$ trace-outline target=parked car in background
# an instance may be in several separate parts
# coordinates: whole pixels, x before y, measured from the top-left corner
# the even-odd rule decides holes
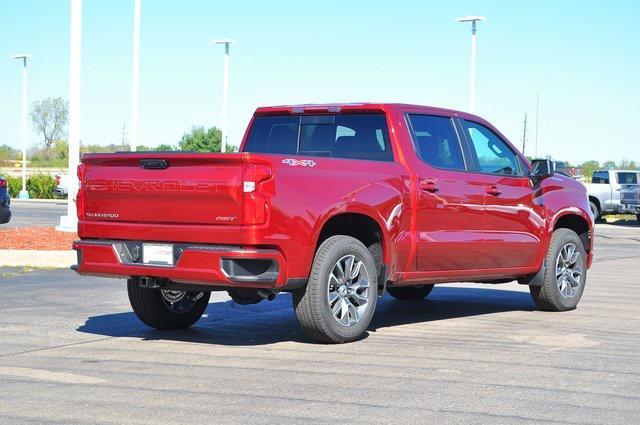
[[[81,186],[77,196],[79,240],[73,243],[79,259],[74,269],[80,274],[126,278],[129,298],[134,311],[145,324],[160,329],[188,328],[199,319],[207,307],[211,291],[227,291],[236,303],[247,304],[273,299],[278,292],[292,292],[296,315],[307,336],[320,341],[337,343],[357,340],[370,324],[378,298],[384,291],[401,300],[420,300],[428,296],[436,283],[453,282],[504,283],[515,280],[528,286],[534,302],[541,310],[564,311],[577,307],[593,257],[593,223],[584,185],[554,171],[550,159],[530,162],[492,125],[476,115],[438,108],[398,104],[334,104],[258,108],[237,154],[141,152],[83,155],[78,171]]]
[[[591,210],[595,219],[608,214],[613,214],[630,213],[637,214],[636,206],[631,206],[633,198],[632,191],[638,188],[638,182],[640,179],[640,171],[634,170],[599,170],[594,173],[590,183],[585,184],[588,193]],[[622,191],[625,187],[625,197],[630,195],[629,202],[622,202]]]
[[[54,190],[55,194],[61,197],[68,196],[68,176],[64,174],[57,174],[55,175],[56,185],[56,189]]]
[[[6,223],[10,220],[11,216],[10,205],[10,198],[8,190],[8,181],[0,177],[0,224]]]

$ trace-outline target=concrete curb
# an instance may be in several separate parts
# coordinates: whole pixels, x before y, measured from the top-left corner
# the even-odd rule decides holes
[[[6,250],[0,250],[0,267],[8,266],[19,267],[24,267],[28,266],[37,267],[67,268],[73,265],[77,264],[77,259],[76,252],[72,250]]]

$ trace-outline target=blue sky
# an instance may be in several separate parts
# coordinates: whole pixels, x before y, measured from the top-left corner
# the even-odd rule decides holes
[[[453,22],[458,15],[481,14],[488,18],[479,25],[477,113],[491,121],[520,147],[525,111],[530,117],[527,154],[534,154],[536,93],[540,91],[539,154],[574,162],[589,159],[640,159],[640,28],[636,21],[640,8],[639,1],[372,1],[252,1],[142,0],[140,115],[140,143],[153,146],[162,143],[176,144],[183,133],[195,125],[220,125],[223,47],[209,45],[209,40],[226,36],[237,40],[231,51],[229,141],[238,145],[252,111],[259,105],[345,101],[395,101],[467,109],[470,35],[469,26]],[[8,57],[23,50],[33,55],[30,65],[30,101],[52,96],[68,97],[69,0],[0,0],[0,144],[19,145],[21,92],[19,64]],[[123,123],[129,128],[131,49],[133,0],[85,0],[83,13],[82,140],[85,144],[120,143]],[[30,132],[30,144],[38,143],[37,134]]]

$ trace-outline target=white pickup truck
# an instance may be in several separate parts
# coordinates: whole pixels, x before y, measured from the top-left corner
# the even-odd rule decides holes
[[[591,183],[586,183],[591,209],[595,219],[607,214],[624,213],[634,213],[640,222],[640,202],[638,199],[640,175],[640,171],[636,170],[603,170],[594,172]]]

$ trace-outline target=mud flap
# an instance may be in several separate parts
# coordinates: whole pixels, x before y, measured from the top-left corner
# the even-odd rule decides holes
[[[519,278],[517,283],[531,286],[542,286],[546,272],[547,265],[546,264],[546,259],[545,259],[540,269],[537,273]]]

